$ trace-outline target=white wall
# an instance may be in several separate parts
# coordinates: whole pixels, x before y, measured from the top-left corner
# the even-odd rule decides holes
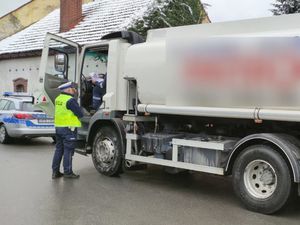
[[[38,83],[38,77],[40,62],[40,57],[32,57],[28,58],[11,59],[7,60],[0,60],[0,94],[1,94],[5,91],[14,91],[13,80],[17,78],[23,78],[28,80],[28,83],[27,92],[32,93],[35,89]]]
[[[30,57],[26,58],[20,58],[16,59],[0,60],[0,95],[6,91],[14,91],[13,80],[17,78],[23,78],[28,80],[27,92],[35,95],[42,92],[42,87],[43,89],[42,83],[39,82],[39,70],[41,57]],[[47,72],[51,72],[52,74],[56,73],[54,69],[54,58],[52,55],[48,61]],[[70,62],[70,74],[74,74],[74,58]],[[72,77],[73,75],[69,75]]]
[[[28,80],[28,84],[27,91],[29,93],[36,94],[41,93],[43,88],[42,83],[39,82],[39,70],[41,57],[30,57],[28,58],[20,58],[16,59],[0,60],[0,95],[6,91],[14,91],[13,80],[17,78],[23,78]],[[87,78],[90,72],[106,73],[106,68],[105,64],[98,61],[94,61],[92,57],[85,60],[83,71],[83,73]],[[48,59],[47,72],[51,74],[57,73],[54,68],[54,57],[50,56]],[[70,65],[69,78],[74,78],[74,68],[75,70],[74,63],[75,63],[74,56],[71,56],[69,61]]]

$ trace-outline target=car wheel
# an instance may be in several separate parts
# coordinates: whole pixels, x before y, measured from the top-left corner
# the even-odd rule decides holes
[[[233,168],[233,185],[236,194],[249,210],[265,214],[272,214],[284,207],[292,195],[294,186],[292,180],[292,175],[286,162],[284,159],[276,150],[269,146],[261,145],[255,145],[246,148],[238,157]]]
[[[122,154],[122,146],[121,141],[119,135],[115,129],[108,126],[106,126],[99,129],[94,139],[93,143],[92,158],[94,165],[98,172],[107,176],[115,176],[122,172],[122,163],[123,159]]]
[[[3,123],[0,127],[0,143],[5,144],[9,143],[10,139],[10,138],[7,132],[6,128],[4,124]]]

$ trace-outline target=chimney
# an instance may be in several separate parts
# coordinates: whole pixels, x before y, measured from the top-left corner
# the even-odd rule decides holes
[[[82,0],[60,0],[60,32],[66,32],[73,28],[81,21],[82,17]]]

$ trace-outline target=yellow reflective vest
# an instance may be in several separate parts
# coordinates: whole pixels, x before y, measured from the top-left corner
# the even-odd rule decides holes
[[[81,127],[81,123],[79,119],[77,117],[71,110],[67,109],[67,104],[68,100],[72,98],[72,96],[65,94],[61,93],[55,100],[55,114],[54,123],[55,127]]]

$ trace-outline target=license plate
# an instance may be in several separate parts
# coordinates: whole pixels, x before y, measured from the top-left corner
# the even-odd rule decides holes
[[[46,119],[42,118],[44,119],[38,119],[38,123],[52,123],[55,121],[52,119],[48,119],[44,118]]]

